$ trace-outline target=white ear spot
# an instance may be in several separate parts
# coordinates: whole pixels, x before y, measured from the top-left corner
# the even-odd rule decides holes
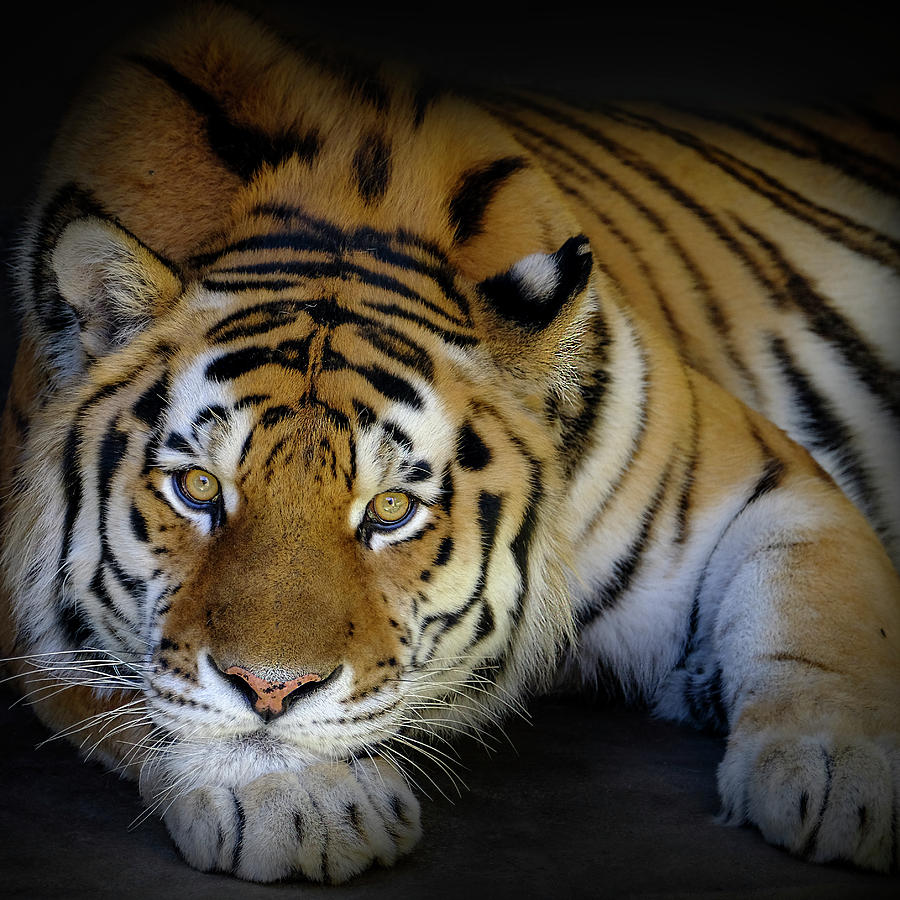
[[[510,276],[519,284],[522,298],[530,302],[545,302],[553,297],[560,280],[560,270],[555,254],[534,253],[522,259],[511,267]]]

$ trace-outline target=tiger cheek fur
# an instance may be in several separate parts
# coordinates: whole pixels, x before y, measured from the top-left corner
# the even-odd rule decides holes
[[[159,41],[120,58],[107,82],[64,126],[21,256],[23,339],[2,426],[3,573],[0,636],[9,666],[52,729],[85,734],[107,761],[134,777],[191,865],[264,882],[292,876],[335,882],[408,853],[420,836],[415,752],[444,765],[429,743],[484,726],[554,679],[585,688],[609,682],[659,715],[729,734],[718,783],[726,820],[755,823],[767,839],[813,861],[846,860],[881,871],[897,865],[900,791],[900,520],[895,346],[898,245],[878,224],[896,220],[896,206],[879,188],[879,130],[860,120],[753,119],[632,105],[591,111],[522,94],[467,100],[380,69],[361,71],[302,51],[234,11],[202,5]],[[841,140],[859,142],[848,169],[834,152]],[[840,194],[859,165],[876,173]],[[792,142],[816,134],[823,158]]]

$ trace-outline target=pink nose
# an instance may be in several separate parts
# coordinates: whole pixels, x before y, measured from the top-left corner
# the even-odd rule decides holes
[[[225,670],[225,674],[243,680],[252,692],[251,700],[254,709],[266,722],[282,714],[288,709],[287,699],[305,684],[322,681],[321,675],[311,673],[286,681],[269,681],[240,666],[234,665]]]

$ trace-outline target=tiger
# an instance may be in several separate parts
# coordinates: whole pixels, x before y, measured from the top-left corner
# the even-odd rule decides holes
[[[586,106],[525,91],[456,91],[395,65],[364,65],[283,34],[237,9],[201,2],[119,52],[63,122],[17,251],[17,307],[22,334],[3,420],[1,645],[6,667],[45,725],[132,780],[189,865],[261,883],[293,878],[336,883],[409,854],[422,835],[417,780],[454,737],[486,732],[536,693],[561,687],[617,693],[652,714],[726,736],[717,778],[724,824],[752,823],[766,840],[814,863],[841,860],[872,871],[896,871],[900,841],[900,639],[897,300],[899,249],[897,122],[883,105],[749,113],[640,102]]]

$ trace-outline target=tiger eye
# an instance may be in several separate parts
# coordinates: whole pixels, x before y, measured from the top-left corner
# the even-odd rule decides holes
[[[376,520],[384,524],[396,524],[406,517],[411,507],[411,499],[407,494],[397,491],[390,491],[377,494],[370,503],[371,511]]]
[[[188,498],[198,503],[208,503],[215,499],[219,492],[219,483],[216,477],[207,471],[197,468],[186,471],[180,478],[180,486]]]

